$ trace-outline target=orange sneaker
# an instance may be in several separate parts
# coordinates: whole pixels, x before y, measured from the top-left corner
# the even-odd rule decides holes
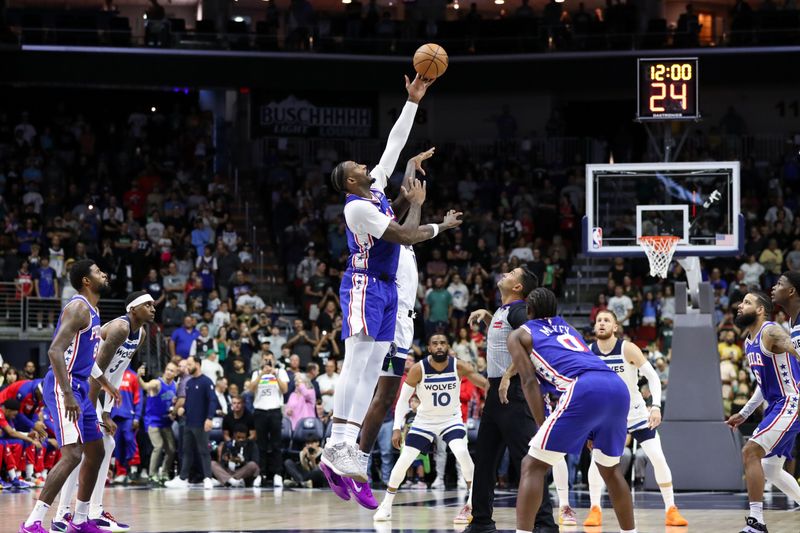
[[[673,505],[667,510],[666,514],[665,525],[670,526],[687,526],[688,522],[680,513],[677,507]]]
[[[583,523],[583,525],[589,527],[602,525],[602,509],[598,506],[592,506],[586,519]]]

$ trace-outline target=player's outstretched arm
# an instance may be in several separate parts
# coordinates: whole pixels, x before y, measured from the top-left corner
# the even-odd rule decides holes
[[[457,360],[457,369],[459,377],[465,377],[476,386],[484,390],[488,390],[490,384],[487,378],[475,370],[474,366],[459,360]]]
[[[507,345],[514,364],[519,374],[523,391],[528,405],[538,426],[542,425],[545,420],[545,414],[543,398],[534,367],[529,357],[532,347],[532,341],[530,333],[523,328],[512,331],[507,340]]]
[[[800,361],[800,356],[792,344],[790,334],[784,329],[776,323],[765,328],[762,340],[766,349],[773,353],[788,353]]]
[[[89,395],[93,403],[96,402],[97,397],[101,388],[114,398],[114,400],[118,405],[121,400],[118,390],[108,381],[104,374],[117,350],[123,343],[126,339],[129,333],[129,326],[127,322],[120,320],[114,320],[102,326],[101,335],[102,341],[96,358],[95,365],[100,370],[93,369]]]
[[[408,191],[412,180],[416,178],[416,172],[419,171],[423,176],[426,175],[421,163],[434,155],[435,147],[433,147],[428,150],[419,154],[409,159],[405,170],[403,182],[401,187]],[[393,200],[392,205],[393,210],[397,219],[402,220],[409,208],[409,203],[406,199],[405,195],[401,193]]]
[[[417,386],[422,378],[421,363],[415,363],[408,372],[406,379],[401,388],[399,396],[395,406],[392,436],[392,444],[396,449],[400,449],[401,445],[401,429],[407,413],[411,410],[409,403],[415,392]]]
[[[626,362],[633,364],[646,379],[651,392],[652,400],[648,425],[649,429],[654,429],[660,425],[662,419],[661,412],[662,393],[661,386],[661,382],[655,370],[651,364],[644,356],[640,348],[635,344],[631,342],[624,342],[624,354]]]
[[[763,393],[759,385],[757,386],[752,396],[741,410],[727,419],[726,424],[733,429],[734,429],[746,421],[752,414],[764,401]]]
[[[64,408],[67,419],[71,421],[76,421],[80,413],[80,408],[74,396],[67,370],[64,355],[69,346],[80,331],[90,326],[91,322],[90,312],[86,305],[79,302],[74,302],[66,306],[62,315],[61,325],[48,351],[48,356],[57,382],[62,391],[64,398]]]
[[[440,231],[447,230],[459,226],[462,222],[459,218],[463,213],[450,212],[441,224],[427,224],[420,227],[421,207],[426,197],[426,184],[415,179],[410,183],[410,189],[402,189],[410,204],[409,212],[403,224],[398,224],[394,221],[390,221],[384,232],[376,237],[395,243],[405,245],[413,245],[436,236]]]

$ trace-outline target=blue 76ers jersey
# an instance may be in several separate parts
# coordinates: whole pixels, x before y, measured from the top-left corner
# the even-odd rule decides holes
[[[777,324],[773,322],[765,322],[754,337],[745,339],[745,352],[748,362],[766,401],[771,404],[784,398],[789,395],[797,395],[799,391],[797,381],[800,377],[800,365],[794,357],[787,353],[774,354],[766,350],[762,344],[762,334],[766,327]],[[796,343],[796,338],[800,333],[795,333],[793,328],[792,341]]]
[[[82,380],[87,380],[91,373],[101,337],[101,323],[98,310],[91,305],[86,298],[80,295],[74,295],[67,304],[68,305],[78,299],[88,306],[90,313],[90,324],[76,334],[73,340],[64,353],[68,376],[78,378]],[[54,338],[59,332],[63,315],[63,309],[54,332]]]
[[[346,232],[350,254],[347,269],[389,274],[393,277],[397,271],[400,249],[400,245],[386,241],[382,239],[377,239],[370,235],[364,239],[353,233],[348,225],[346,225]],[[374,199],[368,199],[352,194],[347,195],[346,204],[357,201],[370,202],[381,212],[394,220],[394,213],[384,193],[376,189],[371,189]]]
[[[577,376],[589,371],[614,372],[603,361],[590,351],[581,335],[560,316],[550,318],[530,320],[521,327],[530,334],[532,339],[532,348],[530,356],[536,370],[539,381],[545,385],[544,389],[546,393],[552,387],[561,392],[565,391]]]

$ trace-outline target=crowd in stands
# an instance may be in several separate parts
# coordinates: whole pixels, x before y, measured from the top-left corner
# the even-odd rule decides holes
[[[300,161],[291,149],[269,154],[269,166],[260,185],[272,240],[264,245],[270,259],[259,277],[290,291],[280,303],[256,283],[250,244],[237,232],[230,181],[211,170],[210,118],[191,106],[165,111],[135,111],[120,117],[83,115],[60,106],[45,115],[0,111],[0,212],[5,223],[0,239],[3,281],[15,283],[17,297],[68,298],[73,290],[64,275],[71,261],[89,256],[111,275],[111,297],[122,297],[133,290],[146,289],[157,302],[157,322],[167,340],[168,364],[140,369],[136,360],[124,383],[130,406],[113,414],[132,431],[120,432],[114,477],[121,483],[146,473],[155,482],[175,486],[202,480],[208,486],[241,484],[323,486],[317,467],[321,443],[327,430],[344,350],[338,294],[339,280],[349,254],[342,216],[343,199],[329,190],[326,180],[334,164],[349,155],[325,146],[309,161]],[[471,311],[498,307],[497,279],[526,262],[544,285],[562,297],[579,249],[579,219],[583,203],[583,161],[577,160],[544,165],[540,155],[523,149],[510,153],[504,149],[482,160],[456,146],[426,161],[428,188],[423,220],[438,220],[452,207],[465,212],[463,226],[415,247],[420,274],[413,355],[416,360],[425,355],[425,341],[434,331],[448,334],[454,356],[486,371],[485,331],[466,322]],[[800,270],[800,168],[796,156],[761,166],[745,159],[742,169],[742,211],[749,227],[744,257],[703,260],[703,277],[713,285],[725,413],[736,412],[749,397],[754,385],[731,317],[748,287],[770,288],[783,270]],[[672,328],[675,312],[674,282],[686,279],[677,263],[663,282],[647,276],[646,261],[619,259],[610,264],[606,286],[596,288],[590,322],[600,309],[612,309],[628,338],[642,346],[661,378],[667,411]],[[44,475],[56,458],[52,443],[41,452],[30,452],[8,470]],[[19,370],[4,363],[0,395],[18,383],[40,379],[46,370],[30,360]],[[482,404],[481,392],[465,384],[461,399],[464,419],[480,419]],[[375,482],[393,459],[391,449],[376,452]],[[34,420],[22,430],[47,433],[45,420]],[[13,402],[4,408],[7,417],[16,419]],[[395,192],[400,175],[391,179]],[[45,316],[42,327],[54,325]]]
[[[391,54],[408,54],[422,42],[437,41],[452,54],[512,53],[551,50],[588,50],[736,45],[796,44],[800,16],[795,3],[787,1],[781,6],[771,0],[765,0],[754,8],[745,0],[737,0],[728,12],[714,7],[714,17],[722,18],[725,29],[718,35],[715,28],[703,28],[698,13],[690,2],[675,20],[660,18],[648,19],[650,12],[640,10],[634,1],[608,1],[604,7],[588,8],[581,1],[577,6],[551,0],[541,9],[535,9],[528,0],[509,1],[503,6],[480,7],[474,2],[454,0],[447,2],[406,2],[402,8],[379,6],[376,0],[348,2],[337,11],[321,9],[308,0],[291,0],[288,6],[269,1],[261,14],[233,9],[230,21],[207,20],[191,21],[169,17],[168,8],[153,0],[144,13],[146,25],[144,38],[133,38],[130,20],[120,14],[112,0],[108,0],[102,11],[51,12],[38,9],[11,9],[5,18],[25,44],[69,44],[129,46],[133,43],[151,46],[197,46],[271,50],[302,50]],[[3,15],[0,11],[0,38],[4,38],[2,28]]]

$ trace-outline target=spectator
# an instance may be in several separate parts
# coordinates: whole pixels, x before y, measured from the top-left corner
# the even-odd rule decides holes
[[[590,324],[594,324],[596,318],[598,313],[607,309],[608,308],[606,296],[605,294],[601,292],[597,296],[596,300],[590,312],[589,319]]]
[[[475,362],[477,355],[477,346],[475,342],[471,337],[468,331],[465,327],[458,328],[458,337],[456,341],[453,345],[453,349],[458,359],[466,362],[473,363]]]
[[[248,438],[248,427],[243,424],[237,423],[233,428],[233,439],[225,441],[223,445],[219,447],[217,460],[210,463],[215,479],[226,486],[235,487],[244,487],[246,483],[257,478],[260,474],[260,469],[257,462],[258,458],[258,450],[255,442]]]
[[[182,327],[174,331],[170,338],[169,347],[171,357],[179,356],[184,359],[190,356],[194,341],[200,336],[200,332],[195,329],[194,324],[195,320],[190,316],[185,316]]]
[[[200,358],[204,358],[209,352],[213,352],[218,353],[216,339],[210,336],[208,324],[202,324],[199,329],[199,335],[194,340],[191,346],[189,354],[193,356],[196,355]],[[212,379],[216,379],[216,377],[208,376]],[[204,369],[203,373],[206,373]]]
[[[254,416],[257,440],[260,457],[259,461],[262,477],[255,482],[261,487],[264,477],[273,476],[273,487],[283,487],[281,455],[281,434],[283,395],[287,392],[289,379],[285,370],[275,368],[274,357],[270,354],[266,354],[261,368],[254,371],[250,383],[250,391],[255,395],[254,402]]]
[[[771,288],[776,284],[777,280],[780,276],[783,262],[783,252],[778,247],[776,239],[769,239],[767,248],[762,251],[759,257],[759,262],[764,268],[764,286]]]
[[[301,372],[296,372],[294,375],[295,390],[291,393],[285,407],[285,415],[290,418],[293,430],[296,429],[298,422],[304,418],[315,417],[316,394],[311,384],[306,375]]]
[[[231,410],[224,416],[222,424],[224,441],[229,441],[233,439],[236,426],[242,426],[246,428],[246,439],[256,441],[255,421],[253,415],[246,410],[244,401],[241,397],[235,396],[231,398]]]
[[[299,355],[299,368],[305,368],[308,363],[311,362],[314,349],[318,341],[311,332],[306,331],[304,321],[297,318],[294,322],[295,335],[289,339],[286,343],[293,353]]]
[[[210,293],[216,286],[216,277],[218,270],[217,258],[213,254],[213,249],[211,245],[205,245],[203,249],[203,253],[197,257],[195,268],[199,273],[201,277],[203,290]]]
[[[452,314],[452,295],[445,289],[443,277],[437,277],[435,281],[435,288],[429,292],[425,299],[427,305],[425,309],[426,329],[428,335],[438,332],[446,331]]]
[[[291,479],[287,481],[286,485],[290,487],[295,486],[302,486],[308,488],[322,488],[326,486],[325,476],[319,467],[319,463],[322,456],[322,451],[319,440],[307,441],[300,453],[299,464],[291,459],[284,460],[284,466]]]
[[[163,303],[166,297],[161,278],[156,269],[150,269],[147,277],[143,284],[142,288],[148,292],[154,299],[154,306],[157,308]]]
[[[729,360],[735,365],[739,365],[743,357],[743,352],[741,347],[736,342],[736,333],[732,330],[725,330],[720,333],[720,341],[718,344],[718,352],[721,360]]]
[[[215,379],[215,393],[217,404],[217,409],[216,411],[217,417],[223,417],[228,414],[230,408],[228,394],[228,382],[224,376],[221,375]]]
[[[666,394],[665,395],[669,380],[669,366],[668,366],[665,358],[661,357],[656,359],[655,364],[655,368],[662,386],[662,405],[665,400]]]
[[[469,302],[469,289],[462,281],[461,276],[457,273],[452,273],[451,281],[447,289],[451,296],[452,308],[450,323],[450,331],[455,332],[466,325],[467,310]]]
[[[217,285],[220,293],[220,298],[224,301],[228,299],[230,290],[231,282],[239,267],[240,263],[238,256],[229,252],[226,245],[218,241],[216,251],[216,257],[218,269],[218,279],[219,281]]]
[[[333,409],[333,398],[339,377],[339,375],[336,371],[336,362],[330,358],[325,365],[325,373],[317,377],[316,380],[319,385],[323,409],[327,413],[332,413]]]
[[[246,380],[247,382],[248,375],[246,371],[244,360],[240,357],[235,357],[231,359],[231,363],[228,371],[225,372],[225,376],[232,387],[234,384],[239,391],[243,391]],[[258,364],[254,367],[257,368]]]
[[[173,407],[176,397],[176,387],[175,378],[178,372],[178,367],[170,362],[166,366],[162,377],[145,382],[143,379],[146,373],[145,365],[139,368],[139,385],[149,398],[145,401],[144,424],[153,448],[151,453],[148,472],[152,482],[161,483],[170,477],[176,450],[174,435],[172,431],[173,413]],[[160,460],[163,451],[163,461]]]
[[[218,353],[212,349],[202,353],[190,354],[203,362],[201,362],[201,373],[209,378],[213,383],[217,383],[217,380],[221,377],[223,377],[224,371],[223,367],[218,363]]]
[[[614,296],[609,299],[608,304],[608,308],[612,310],[620,323],[624,327],[628,327],[630,324],[630,319],[634,310],[633,302],[628,295],[624,294],[622,285],[615,287]]]
[[[55,298],[60,294],[58,277],[54,269],[49,266],[49,257],[42,257],[40,266],[34,280],[34,293],[37,298],[44,298],[51,299]],[[41,302],[41,306],[48,308],[48,326],[52,328],[55,324],[54,319],[54,312],[50,302]],[[43,311],[38,311],[38,329],[43,329]]]
[[[170,337],[173,333],[184,321],[186,314],[183,308],[179,307],[178,302],[178,295],[173,293],[167,297],[167,304],[163,310],[162,315],[162,323],[164,330],[164,335]]]
[[[175,261],[171,261],[168,266],[168,273],[163,278],[163,284],[164,290],[168,296],[175,293],[178,297],[180,303],[184,303],[185,299],[185,290],[187,287],[187,277],[179,273],[177,268],[177,264]]]
[[[180,475],[165,483],[167,488],[188,488],[188,481],[196,456],[199,456],[202,468],[204,488],[210,489],[217,485],[212,476],[208,437],[213,425],[217,402],[214,392],[214,383],[206,376],[201,373],[201,362],[196,356],[186,358],[186,365],[188,376],[185,387],[185,396],[179,399],[179,404],[178,414],[185,417],[185,423],[183,435],[181,465]]]
[[[32,380],[36,378],[36,366],[34,362],[29,360],[24,364],[23,369],[21,373],[20,379],[28,380]]]

